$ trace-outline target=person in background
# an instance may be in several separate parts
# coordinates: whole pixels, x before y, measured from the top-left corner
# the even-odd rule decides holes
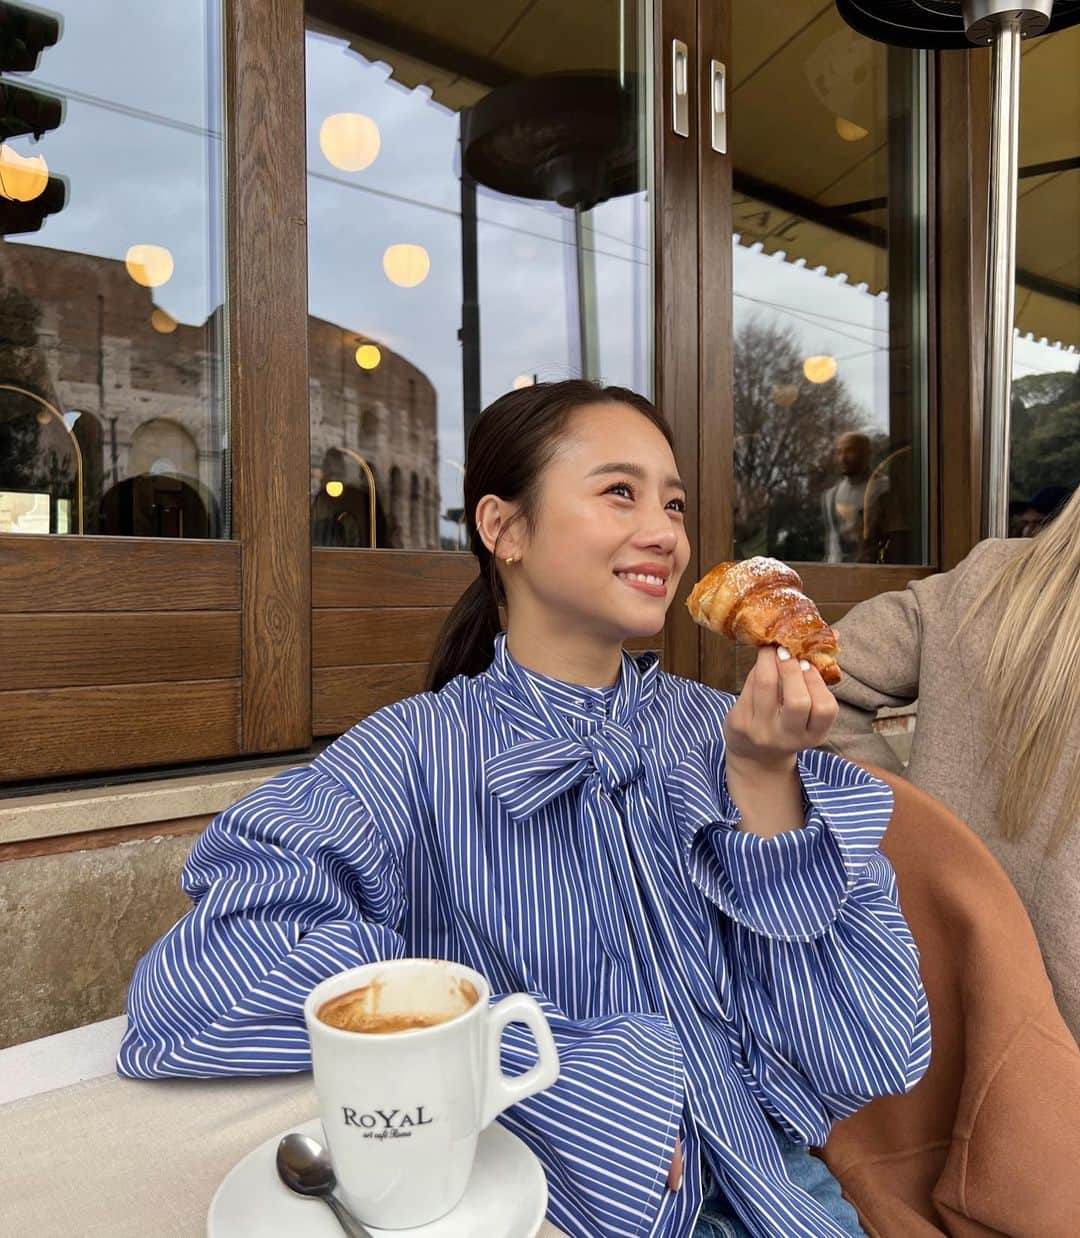
[[[574,1238],[837,1238],[864,1233],[831,1174],[807,1147],[823,1145],[834,1122],[880,1094],[907,1091],[926,1071],[930,1050],[927,1006],[913,940],[897,905],[895,875],[877,846],[892,811],[892,792],[866,772],[819,749],[837,709],[817,670],[772,647],[761,649],[739,699],[660,671],[655,655],[628,656],[623,642],[659,632],[691,555],[670,428],[651,402],[628,390],[572,380],[508,392],[480,415],[470,439],[464,483],[465,518],[479,573],[449,616],[430,669],[429,689],[364,719],[307,765],[278,775],[215,819],[195,845],[183,878],[195,906],[136,966],[118,1069],[127,1076],[263,1074],[311,1067],[301,1004],[316,982],[351,966],[403,955],[457,959],[484,973],[496,993],[526,990],[544,1007],[560,1056],[559,1081],[499,1117],[541,1158],[549,1182],[549,1220]],[[523,1027],[508,1030],[503,1065],[515,1074],[535,1056]]]
[[[835,443],[834,458],[842,477],[822,495],[822,511],[826,534],[826,561],[833,563],[874,561],[873,548],[868,545],[865,531],[867,507],[873,507],[880,502],[880,491],[888,485],[883,475],[871,482],[871,466],[872,446],[870,438],[864,433],[854,431],[841,434]]]
[[[1032,538],[1060,512],[1071,493],[1070,488],[1054,485],[1050,485],[1042,488],[1029,499],[1016,501],[1010,505],[1011,512],[1015,517],[1015,535],[1024,538]]]
[[[919,704],[907,777],[937,798],[978,833],[1003,866],[1025,904],[1038,937],[1060,1008],[1075,1037],[1080,1038],[1080,691],[1080,493],[1076,491],[1058,516],[1032,539],[984,540],[952,571],[911,582],[905,591],[883,594],[856,605],[838,624],[844,680],[834,689],[840,708],[828,747],[850,759],[901,771],[899,760],[871,726],[879,708]]]

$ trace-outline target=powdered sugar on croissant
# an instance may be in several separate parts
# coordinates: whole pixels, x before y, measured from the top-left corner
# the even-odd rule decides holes
[[[784,647],[795,657],[808,660],[816,667],[827,684],[837,684],[842,677],[837,661],[839,642],[836,632],[825,623],[813,602],[803,593],[801,577],[792,568],[772,558],[759,556],[740,562],[724,562],[713,568],[695,586],[687,602],[691,615],[696,622],[737,642],[755,646],[775,645]]]

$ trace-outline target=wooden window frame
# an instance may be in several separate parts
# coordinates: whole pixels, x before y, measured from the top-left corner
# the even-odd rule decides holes
[[[421,686],[432,633],[476,570],[471,555],[452,552],[335,550],[310,547],[307,328],[305,9],[303,0],[224,0],[228,338],[234,524],[231,541],[0,535],[0,711],[19,722],[0,735],[0,784],[307,750],[314,737],[337,734],[362,715]],[[713,57],[731,63],[731,11],[706,0],[655,0],[654,121],[655,396],[674,424],[677,452],[690,489],[689,535],[695,552],[662,636],[668,670],[728,688],[738,679],[734,650],[694,627],[682,603],[700,568],[730,556],[733,542],[731,160],[708,147],[708,101],[697,85]],[[932,560],[943,568],[956,563],[977,539],[987,85],[986,67],[975,53],[942,53],[935,56],[931,400],[932,497],[937,502]],[[935,568],[799,565],[810,591],[831,619],[856,602]],[[668,52],[675,37],[687,42],[697,116],[688,139],[672,134]]]

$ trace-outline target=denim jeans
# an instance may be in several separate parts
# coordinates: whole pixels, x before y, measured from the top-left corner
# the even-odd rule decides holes
[[[789,1179],[808,1193],[844,1233],[859,1238],[865,1238],[855,1211],[842,1197],[839,1185],[824,1163],[804,1148],[789,1141],[784,1135],[776,1133]],[[751,1238],[750,1233],[730,1208],[725,1197],[707,1170],[705,1176],[705,1202],[691,1238]]]

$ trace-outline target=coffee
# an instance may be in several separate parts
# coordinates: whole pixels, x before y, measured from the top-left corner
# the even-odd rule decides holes
[[[451,1021],[473,1007],[479,999],[478,991],[468,980],[461,978],[455,981],[443,1001],[442,1008],[425,1010],[394,1008],[383,991],[384,985],[377,979],[362,987],[346,992],[322,1004],[317,1011],[317,1016],[323,1023],[340,1030],[368,1034],[387,1034],[433,1027]]]

